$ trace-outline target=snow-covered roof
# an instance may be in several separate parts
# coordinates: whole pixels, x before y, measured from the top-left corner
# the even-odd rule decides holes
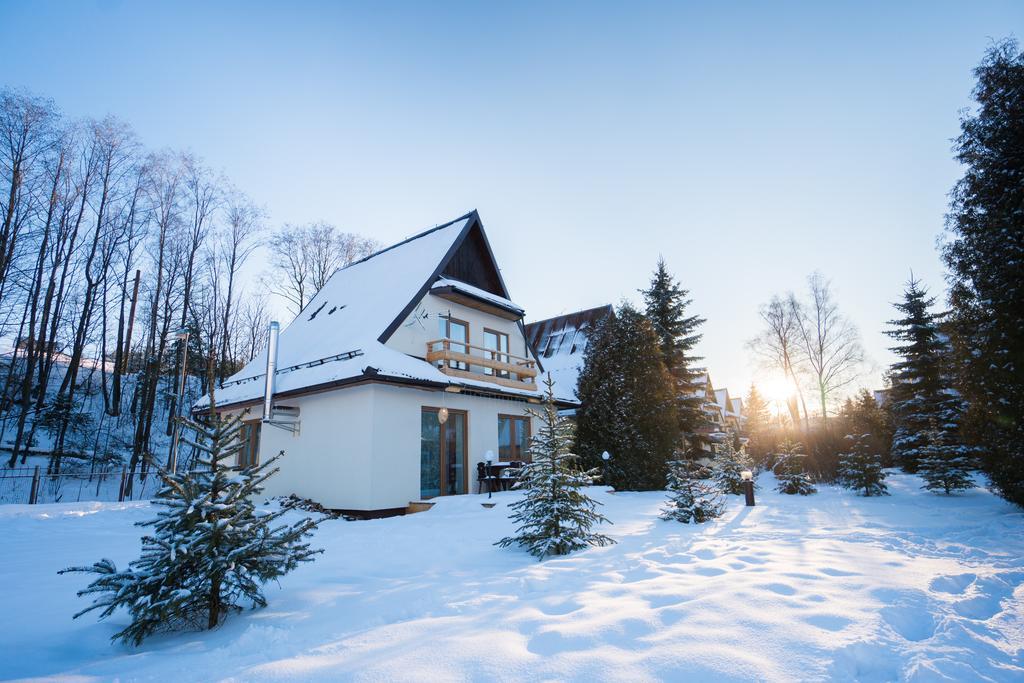
[[[444,277],[440,277],[431,287],[432,290],[451,289],[462,293],[473,298],[484,301],[498,307],[517,314],[521,316],[525,313],[525,309],[517,305],[510,300],[469,284],[456,280]]]
[[[571,313],[527,324],[526,331],[529,342],[542,361],[545,373],[550,375],[554,383],[556,396],[567,400],[578,401],[576,389],[591,326],[612,313],[612,306],[606,305]]]
[[[336,271],[294,320],[280,333],[274,394],[279,394],[365,376],[370,376],[480,387],[489,390],[534,396],[539,392],[497,387],[486,381],[449,377],[425,361],[384,346],[396,324],[433,284],[432,280],[473,224],[479,225],[478,215],[474,212],[451,222],[426,231]],[[263,397],[267,354],[265,350],[215,391],[217,405],[245,402]],[[202,408],[208,405],[209,397],[204,395],[193,407]],[[473,287],[479,292],[503,301],[508,300]]]

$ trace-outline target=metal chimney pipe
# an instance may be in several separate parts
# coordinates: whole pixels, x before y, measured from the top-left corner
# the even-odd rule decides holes
[[[269,337],[267,351],[267,357],[265,389],[263,412],[263,421],[268,423],[271,419],[273,393],[274,391],[274,380],[276,371],[279,328],[279,323],[276,321],[271,321],[269,328]]]

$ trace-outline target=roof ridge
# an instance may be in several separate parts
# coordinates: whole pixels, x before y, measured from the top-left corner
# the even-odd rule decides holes
[[[556,320],[599,310],[608,309],[614,309],[612,304],[604,304],[589,308],[562,314],[539,320],[530,322],[524,324],[528,327],[538,325]]]
[[[477,214],[477,210],[474,209],[469,212],[445,223],[435,226],[382,249],[358,260],[344,266],[337,270],[344,270],[369,260],[379,255],[402,246],[417,239],[421,238],[459,222],[470,218]]]

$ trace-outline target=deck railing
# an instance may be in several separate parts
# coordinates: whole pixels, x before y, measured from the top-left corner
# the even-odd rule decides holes
[[[437,367],[442,372],[450,376],[484,381],[516,389],[536,390],[535,379],[537,375],[536,362],[530,359],[465,342],[448,339],[441,339],[427,342],[426,360]]]

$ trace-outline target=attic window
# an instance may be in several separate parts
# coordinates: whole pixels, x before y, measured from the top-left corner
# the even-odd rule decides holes
[[[312,321],[326,305],[326,300],[321,306],[316,309],[310,316],[308,320]]]

